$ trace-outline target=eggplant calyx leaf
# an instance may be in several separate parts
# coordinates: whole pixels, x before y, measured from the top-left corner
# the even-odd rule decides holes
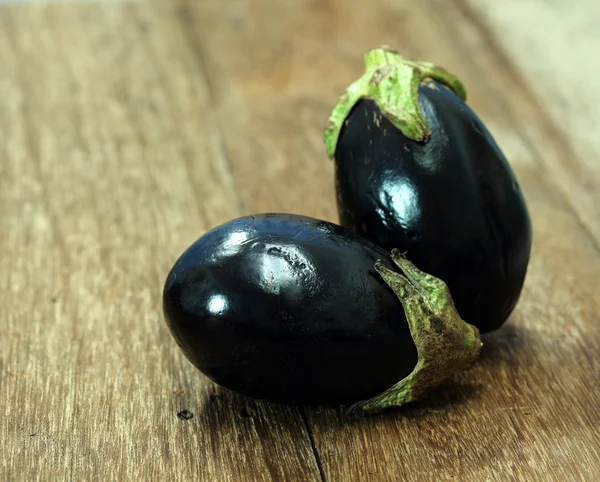
[[[398,250],[393,250],[391,254],[392,261],[404,274],[399,273],[387,267],[378,260],[374,268],[399,298],[404,308],[410,331],[418,353],[418,360],[412,372],[406,377],[384,392],[368,400],[357,402],[347,409],[348,415],[361,414],[373,414],[391,407],[398,407],[420,398],[457,372],[468,368],[478,359],[482,346],[479,330],[462,320],[456,309],[447,285],[440,279],[419,270]]]
[[[328,157],[334,157],[341,130],[354,105],[361,99],[367,99],[375,102],[384,116],[407,137],[418,142],[424,142],[432,135],[421,110],[418,97],[420,84],[432,80],[445,86],[461,99],[466,101],[466,90],[459,78],[433,63],[408,60],[387,46],[383,46],[371,50],[364,55],[365,71],[361,78],[352,83],[342,95],[333,110],[325,130],[325,141]]]

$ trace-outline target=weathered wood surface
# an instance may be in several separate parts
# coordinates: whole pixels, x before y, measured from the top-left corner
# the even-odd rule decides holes
[[[600,475],[600,315],[600,156],[594,131],[600,120],[594,108],[596,29],[586,27],[596,7],[585,0],[516,2],[426,0],[361,2],[278,0],[192,2],[73,3],[0,6],[0,328],[0,441],[0,480],[203,480],[207,481],[302,480],[350,481],[445,480],[597,480]],[[383,43],[390,43],[410,56],[435,61],[462,77],[469,91],[469,103],[486,122],[509,157],[527,197],[534,223],[534,250],[524,293],[514,316],[500,331],[487,337],[481,362],[418,405],[374,418],[349,420],[333,409],[285,407],[251,401],[214,387],[188,364],[168,334],[159,309],[163,278],[178,254],[206,229],[237,215],[256,212],[295,212],[336,221],[331,164],[325,157],[321,134],[330,109],[344,87],[361,72],[363,51]],[[588,62],[587,76],[573,72]],[[564,57],[544,50],[562,47]]]

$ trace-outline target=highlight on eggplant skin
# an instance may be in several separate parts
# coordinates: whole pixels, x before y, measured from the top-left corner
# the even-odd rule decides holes
[[[438,81],[426,76],[420,78],[414,99],[400,92],[409,83],[390,85],[392,92],[381,98],[356,95],[356,102],[350,106],[344,95],[346,117],[333,118],[341,110],[337,105],[325,137],[335,162],[335,185],[340,224],[354,231],[386,249],[397,248],[405,252],[418,267],[447,282],[459,313],[465,321],[476,326],[483,332],[495,331],[506,321],[516,305],[523,287],[531,252],[532,227],[526,202],[512,168],[485,125],[463,100],[466,96],[464,89],[454,92],[452,86],[462,85],[455,77],[453,82],[442,81],[454,77],[443,70],[445,78]],[[421,114],[426,131],[420,139],[411,138],[411,130],[401,129],[403,125],[386,116],[385,98],[393,98],[419,104],[410,108]],[[386,57],[386,69],[396,61],[404,69],[411,69],[417,63],[407,61],[390,49],[375,54]],[[368,80],[370,65],[364,77]],[[414,75],[422,75],[423,68]]]

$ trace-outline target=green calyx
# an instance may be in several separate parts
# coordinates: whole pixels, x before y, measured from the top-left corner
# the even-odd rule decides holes
[[[342,126],[353,107],[361,99],[369,99],[375,102],[385,117],[407,137],[419,142],[424,142],[431,136],[431,132],[423,116],[418,99],[419,85],[428,80],[433,80],[445,86],[462,99],[466,101],[466,90],[459,79],[442,68],[428,62],[409,61],[385,45],[381,47],[371,50],[365,54],[365,72],[362,77],[349,86],[333,110],[325,131],[325,142],[328,156],[333,159]]]
[[[393,271],[378,261],[374,268],[399,298],[403,306],[413,340],[417,348],[418,360],[412,372],[406,377],[384,392],[368,400],[356,403],[347,409],[349,414],[369,414],[378,412],[391,407],[397,407],[418,399],[458,371],[468,368],[478,359],[482,345],[478,329],[462,320],[456,309],[447,285],[440,279],[419,270],[397,250],[393,250],[391,254],[392,261],[402,270],[403,274]]]

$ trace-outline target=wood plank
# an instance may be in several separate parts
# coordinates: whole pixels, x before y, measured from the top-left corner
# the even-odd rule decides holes
[[[228,125],[225,141],[243,201],[250,211],[272,210],[302,212],[335,220],[330,165],[319,142],[330,109],[345,86],[361,73],[363,51],[387,42],[412,57],[436,61],[461,76],[468,86],[470,103],[488,125],[510,159],[524,189],[534,221],[535,236],[533,258],[522,300],[513,317],[501,331],[487,337],[482,361],[470,371],[459,376],[430,399],[400,412],[364,420],[348,420],[336,411],[314,408],[307,412],[326,480],[593,480],[599,471],[600,443],[597,427],[600,404],[593,390],[600,380],[595,354],[600,347],[600,327],[598,323],[600,263],[594,240],[586,233],[562,191],[529,140],[515,124],[511,110],[513,90],[497,91],[495,80],[512,76],[500,65],[487,63],[487,72],[477,60],[486,56],[485,40],[464,15],[451,14],[437,2],[380,1],[367,4],[330,1],[238,2],[224,13],[216,1],[184,8],[193,14],[192,33],[195,37],[200,61],[205,67],[222,125]],[[535,116],[527,121],[546,122]]]
[[[0,352],[0,441],[0,480],[202,480],[206,481],[275,480],[321,480],[304,421],[297,409],[259,404],[221,391],[207,381],[185,360],[168,333],[160,311],[161,290],[165,275],[180,252],[207,228],[240,214],[240,204],[215,122],[204,77],[181,32],[172,7],[125,4],[100,4],[2,7],[0,18],[0,130],[3,136],[0,145],[0,244],[2,348]]]
[[[323,114],[329,108],[327,101],[335,90],[325,82],[314,84],[314,78],[331,68],[343,68],[342,62],[328,66],[319,52],[319,44],[313,40],[327,29],[328,7],[317,2],[234,2],[224,11],[219,1],[208,1],[198,5],[192,2],[183,2],[180,12],[181,21],[191,43],[196,43],[198,62],[204,67],[217,108],[218,116],[225,136],[224,141],[242,201],[248,212],[280,212],[299,213],[331,220],[336,219],[333,189],[333,167],[323,156],[323,143],[320,128],[325,120]],[[304,31],[299,31],[289,21],[294,14],[313,19],[315,23],[302,23]],[[269,15],[259,12],[262,7],[270,9]],[[319,20],[318,14],[322,9],[326,16]],[[306,6],[309,12],[301,13]]]

